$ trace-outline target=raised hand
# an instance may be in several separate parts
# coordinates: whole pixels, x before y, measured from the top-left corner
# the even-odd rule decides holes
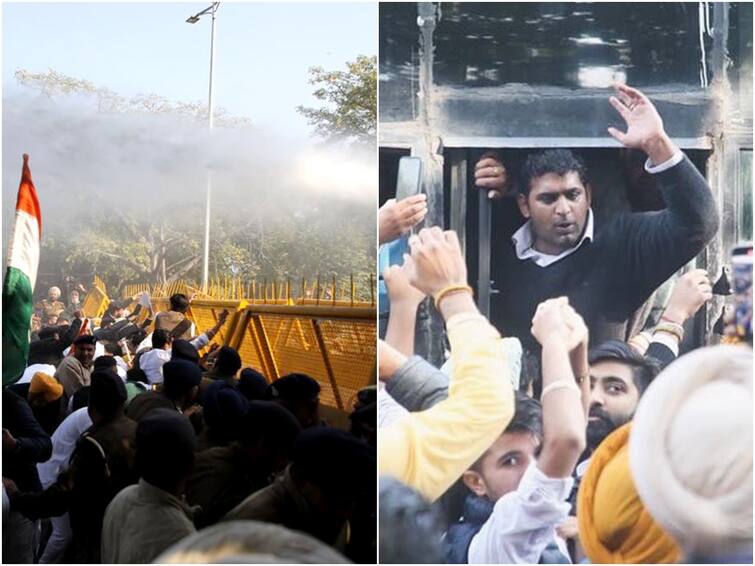
[[[542,345],[548,342],[559,341],[569,350],[573,340],[572,335],[572,331],[566,322],[564,314],[564,307],[569,305],[567,297],[559,297],[541,302],[538,306],[532,321],[531,333],[538,341]]]
[[[384,271],[383,278],[387,288],[391,305],[404,304],[417,307],[425,297],[424,293],[410,284],[406,272],[406,268],[402,266],[394,265]]]
[[[627,126],[627,132],[622,132],[612,127],[608,127],[609,134],[626,147],[640,149],[646,152],[654,165],[659,165],[672,157],[677,150],[664,130],[663,122],[654,105],[642,92],[626,85],[615,85],[617,96],[610,97],[609,101],[625,121]]]
[[[427,295],[433,295],[447,287],[457,285],[467,285],[467,271],[457,234],[452,231],[442,231],[438,226],[424,229],[409,239],[411,255],[405,255],[405,272],[411,285]]]
[[[664,319],[678,324],[682,324],[696,313],[704,303],[712,298],[712,286],[705,269],[693,269],[678,278],[675,284],[667,306],[662,315]]]
[[[378,216],[379,234],[379,244],[394,240],[407,232],[424,219],[427,213],[426,194],[419,194],[413,195],[401,200],[389,199],[384,205],[380,207]]]

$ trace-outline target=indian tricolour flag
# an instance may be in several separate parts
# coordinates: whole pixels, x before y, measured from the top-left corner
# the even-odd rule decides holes
[[[7,270],[3,286],[2,305],[2,380],[4,386],[17,381],[21,376],[26,366],[29,349],[29,338],[31,319],[33,312],[33,291],[36,280],[40,253],[41,227],[41,213],[38,199],[28,164],[28,155],[24,154],[22,175],[17,199],[14,226],[9,245]]]

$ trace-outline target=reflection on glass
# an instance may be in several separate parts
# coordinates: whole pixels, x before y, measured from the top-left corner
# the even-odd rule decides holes
[[[674,83],[700,87],[702,63],[706,52],[710,53],[711,41],[706,31],[701,48],[698,3],[557,3],[442,3],[440,20],[435,35],[436,54],[435,79],[438,84],[461,86],[494,86],[516,83],[567,87],[603,88],[619,77],[638,87]]]
[[[418,89],[419,39],[419,30],[417,26],[417,7],[414,2],[407,3],[381,3],[379,9],[379,86],[380,92],[379,115],[380,121],[406,121],[416,117],[416,93]]]
[[[738,236],[738,240],[743,240],[752,241],[753,237],[752,198],[752,162],[753,154],[752,150],[740,150],[740,185],[741,189],[740,194],[740,212]]]

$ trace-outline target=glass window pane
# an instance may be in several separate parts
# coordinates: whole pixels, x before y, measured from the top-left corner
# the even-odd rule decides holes
[[[752,206],[752,162],[753,154],[752,150],[742,150],[740,153],[740,169],[739,173],[740,179],[740,208],[739,227],[738,234],[739,240],[745,240],[750,241],[753,239]]]
[[[435,35],[436,54],[434,74],[436,84],[460,86],[492,86],[516,83],[574,88],[608,87],[615,79],[640,87],[672,83],[701,87],[702,52],[699,35],[700,16],[697,2],[641,3],[442,3],[441,16]],[[713,43],[709,35],[704,34],[704,48],[707,55]]]
[[[379,9],[379,121],[384,122],[407,121],[416,117],[416,93],[418,89],[419,43],[419,29],[417,25],[417,5],[413,2],[406,3],[381,3]]]

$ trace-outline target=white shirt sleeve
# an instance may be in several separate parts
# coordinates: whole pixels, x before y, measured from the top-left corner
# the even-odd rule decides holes
[[[83,407],[67,416],[60,424],[51,437],[53,450],[50,459],[43,463],[36,464],[43,490],[56,482],[59,474],[68,468],[69,461],[80,435],[90,427],[92,423],[87,407]]]
[[[190,340],[190,344],[195,347],[198,351],[207,345],[210,341],[206,332]]]
[[[662,163],[657,165],[653,165],[649,158],[645,161],[645,168],[648,173],[655,174],[662,172],[671,168],[675,166],[680,163],[683,159],[684,155],[680,150],[678,150],[671,158],[666,161]]]
[[[567,500],[573,485],[573,478],[548,478],[533,461],[525,472],[516,491],[506,494],[496,502],[492,514],[471,542],[468,554],[468,563],[487,564],[538,563],[543,550],[556,536],[555,527],[568,517],[570,506]]]

